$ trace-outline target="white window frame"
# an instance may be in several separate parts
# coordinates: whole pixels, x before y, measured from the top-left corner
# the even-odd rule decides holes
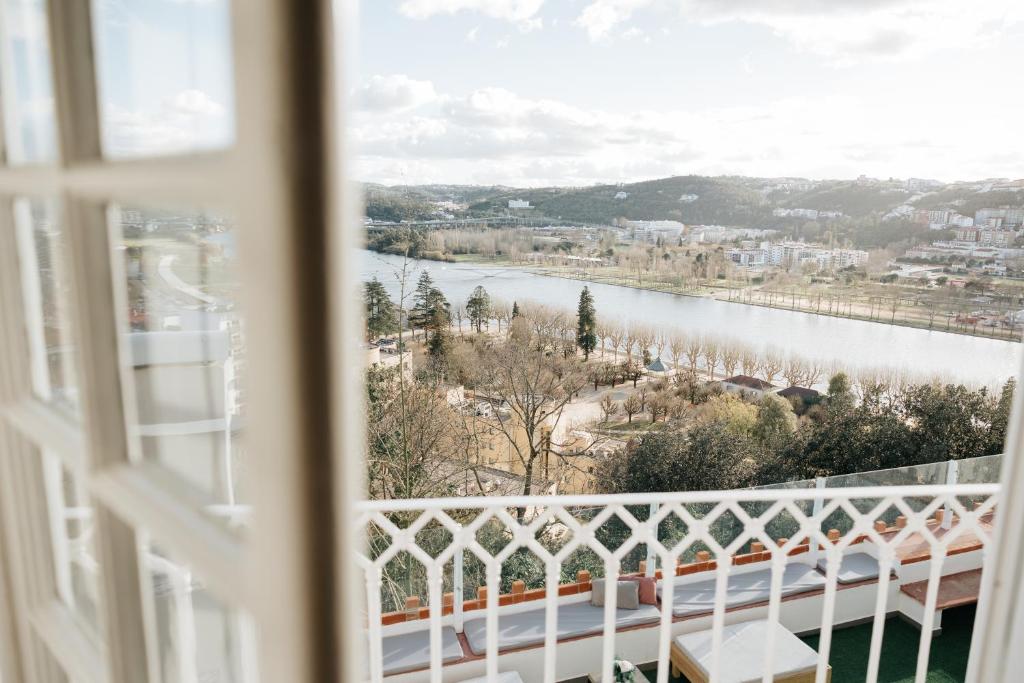
[[[352,251],[338,219],[350,203],[338,180],[339,141],[330,1],[232,0],[231,21],[236,127],[234,143],[225,150],[132,160],[102,158],[89,2],[47,1],[59,158],[52,165],[0,166],[0,558],[0,672],[5,680],[34,682],[159,683],[153,621],[137,539],[140,531],[197,573],[216,598],[252,617],[258,639],[260,681],[356,680],[361,641],[350,635],[343,588],[355,580],[336,553],[350,542],[347,508],[359,487],[360,432],[354,419],[362,395],[337,388],[358,386],[358,375],[341,331],[357,329],[345,259]],[[240,538],[207,517],[156,467],[134,461],[126,433],[134,406],[118,346],[123,312],[107,207],[115,203],[225,208],[236,217],[250,382],[246,435],[253,513],[246,535]],[[82,414],[78,424],[34,396],[25,360],[28,356],[11,202],[22,196],[56,199],[68,245],[66,259],[73,296],[69,305]],[[100,578],[102,644],[91,638],[59,598],[48,535],[41,452],[51,452],[84,483],[95,510],[95,539]]]

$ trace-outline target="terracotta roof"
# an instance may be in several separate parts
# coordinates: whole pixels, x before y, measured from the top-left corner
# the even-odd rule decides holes
[[[775,388],[775,386],[762,380],[746,375],[738,375],[722,380],[722,382],[744,387],[763,391]]]

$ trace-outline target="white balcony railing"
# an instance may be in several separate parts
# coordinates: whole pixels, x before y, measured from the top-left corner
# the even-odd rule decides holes
[[[916,681],[925,679],[942,577],[981,568],[989,541],[998,484],[944,485],[840,488],[799,488],[590,496],[463,498],[360,502],[358,527],[368,535],[368,551],[357,558],[365,575],[369,680],[453,682],[515,669],[525,681],[552,683],[598,671],[609,682],[616,655],[639,664],[657,662],[657,682],[667,683],[673,638],[683,633],[710,629],[712,646],[707,675],[714,682],[722,669],[722,627],[741,620],[764,619],[798,633],[820,631],[815,681],[826,681],[833,626],[872,622],[867,680],[877,680],[886,618],[896,611],[920,623],[922,635],[917,655]],[[654,622],[623,625],[615,590],[608,590],[595,628],[567,636],[559,633],[559,614],[568,605],[585,603],[592,587],[586,571],[567,581],[564,570],[581,567],[585,555],[593,576],[647,575],[656,578],[660,597]],[[505,642],[499,622],[523,614],[542,630],[543,640]],[[845,560],[856,553],[877,566],[876,576],[847,581]],[[734,586],[743,578],[771,577],[765,595],[751,603],[749,590],[739,598]],[[714,587],[705,609],[689,603],[679,609],[674,594],[689,595],[697,583]],[[913,582],[928,582],[923,604],[911,609],[901,587]],[[815,573],[816,580],[794,592],[788,584],[787,566]],[[764,681],[771,681],[775,664],[774,627],[763,647]],[[516,576],[526,567],[530,576]]]

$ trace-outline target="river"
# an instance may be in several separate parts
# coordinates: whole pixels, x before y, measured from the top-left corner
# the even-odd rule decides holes
[[[759,348],[772,348],[848,368],[894,368],[921,379],[940,375],[944,380],[994,386],[1017,374],[1023,346],[1019,343],[854,320],[601,284],[587,283],[535,274],[514,268],[411,260],[408,290],[412,290],[421,272],[426,269],[453,306],[464,302],[474,287],[482,284],[493,298],[536,302],[574,309],[585,283],[593,293],[598,316],[626,322],[642,322],[654,327],[677,328],[688,333],[706,333],[742,341]],[[397,274],[401,268],[402,258],[363,250],[358,256],[361,282],[377,276],[397,302],[399,288]]]

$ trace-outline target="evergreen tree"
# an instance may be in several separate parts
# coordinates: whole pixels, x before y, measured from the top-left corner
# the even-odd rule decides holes
[[[514,319],[518,318],[520,315],[520,310],[518,306],[518,303],[514,301],[512,309],[511,318]]]
[[[584,287],[580,296],[578,309],[577,345],[584,353],[585,360],[589,358],[589,354],[597,347],[597,337],[595,332],[596,324],[596,317],[593,299],[588,288]]]
[[[471,325],[475,325],[477,333],[482,331],[482,326],[487,323],[490,318],[491,306],[489,295],[483,287],[478,285],[473,291],[466,304],[466,311],[470,320]]]
[[[425,298],[422,306],[423,328],[434,333],[442,330],[446,331],[451,323],[451,315],[450,304],[439,289],[431,288]]]
[[[393,333],[397,331],[397,323],[394,305],[383,286],[376,277],[364,284],[364,297],[366,321],[366,335],[368,341]]]
[[[430,318],[429,305],[429,301],[432,291],[436,291],[432,279],[427,271],[423,271],[419,277],[416,288],[413,294],[413,304],[412,309],[409,315],[409,323],[414,328],[426,328]]]

